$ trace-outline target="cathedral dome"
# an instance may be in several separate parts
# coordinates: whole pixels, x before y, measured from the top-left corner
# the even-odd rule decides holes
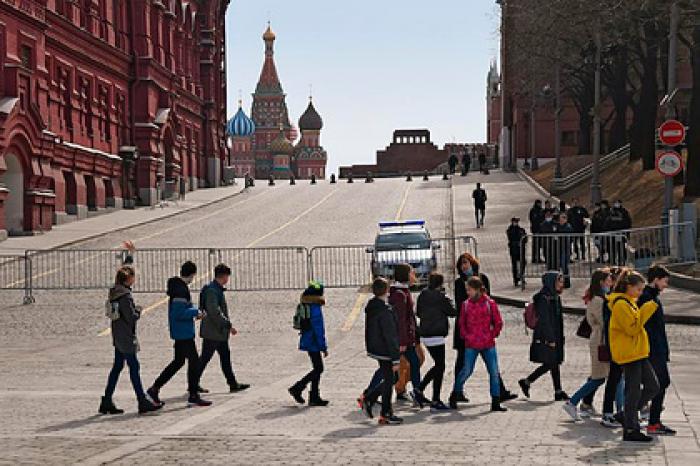
[[[246,137],[250,136],[254,133],[256,128],[253,120],[248,117],[240,106],[237,112],[227,123],[227,132],[229,136],[236,137]]]
[[[290,141],[286,137],[283,130],[281,129],[276,139],[271,142],[269,147],[270,151],[273,155],[278,154],[292,155],[294,151],[294,147]]]
[[[312,102],[309,101],[308,107],[299,120],[299,127],[301,131],[308,130],[312,130],[319,131],[323,128],[323,123],[321,117],[315,109]]]

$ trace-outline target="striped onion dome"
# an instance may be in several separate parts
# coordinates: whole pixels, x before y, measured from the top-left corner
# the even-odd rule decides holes
[[[256,128],[253,120],[248,117],[243,110],[239,103],[239,108],[236,114],[227,122],[227,135],[234,137],[246,137],[250,136],[254,133]]]

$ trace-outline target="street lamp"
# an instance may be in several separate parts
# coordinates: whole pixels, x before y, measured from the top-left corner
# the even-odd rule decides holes
[[[593,134],[594,138],[593,145],[593,155],[594,159],[591,186],[591,204],[593,205],[601,201],[602,197],[602,192],[600,180],[600,155],[601,149],[600,145],[601,125],[601,107],[600,103],[601,97],[601,59],[602,49],[600,32],[596,31],[594,39],[595,43],[595,94],[594,106],[592,110],[594,121],[594,129]]]

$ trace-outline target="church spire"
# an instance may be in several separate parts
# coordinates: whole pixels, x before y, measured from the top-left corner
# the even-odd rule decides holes
[[[262,37],[265,43],[265,57],[263,66],[259,80],[256,89],[256,93],[277,93],[281,94],[283,91],[278,76],[274,59],[274,42],[276,37],[268,21],[268,26]]]

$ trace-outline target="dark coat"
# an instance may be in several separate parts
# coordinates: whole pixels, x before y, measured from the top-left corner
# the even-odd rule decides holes
[[[535,307],[538,319],[537,325],[533,333],[533,338],[530,349],[530,360],[537,363],[550,364],[561,364],[564,360],[564,349],[565,341],[561,300],[554,287],[555,282],[560,273],[557,272],[547,272],[543,278],[544,286],[532,299]],[[556,347],[552,348],[547,343],[554,343]]]
[[[485,190],[481,188],[477,189],[475,189],[472,194],[473,201],[475,206],[478,207],[484,208],[486,205],[487,199],[487,195]]]
[[[365,343],[368,356],[378,360],[388,360],[395,364],[400,363],[400,353],[398,331],[398,321],[396,315],[390,306],[380,298],[374,297],[368,301],[365,310]]]
[[[390,292],[388,300],[394,311],[398,320],[398,327],[400,346],[414,346],[418,341],[417,324],[412,297],[407,285],[395,284],[390,287]]]
[[[466,277],[461,274],[455,281],[454,287],[455,301],[455,306],[457,310],[461,310],[462,303],[468,299],[466,288],[466,283],[469,277]],[[464,350],[464,341],[459,334],[459,325],[460,313],[457,312],[454,325],[456,330],[453,333],[453,348],[456,350]],[[482,281],[486,290],[486,294],[490,296],[491,293],[490,288],[490,282],[488,276],[485,274],[479,273],[477,268],[473,272],[478,275]]]
[[[540,206],[534,205],[530,210],[529,215],[530,229],[531,233],[539,233],[541,224],[544,220],[544,209]]]
[[[659,291],[656,287],[646,286],[642,294],[639,298],[637,304],[640,307],[649,301],[657,302],[658,308],[646,323],[645,328],[647,332],[650,348],[650,359],[654,359],[667,362],[670,361],[670,350],[666,331],[663,306],[659,298]]]
[[[227,341],[232,327],[224,294],[225,289],[219,283],[214,280],[203,288],[200,294],[200,308],[204,310],[206,314],[202,320],[200,328],[200,336],[204,339],[219,341]]]
[[[631,219],[628,211],[623,207],[616,208],[611,208],[604,225],[605,231],[618,231],[627,229],[631,228]]]
[[[141,311],[135,304],[131,293],[131,289],[122,285],[117,285],[109,290],[109,301],[118,304],[120,318],[111,322],[111,332],[114,347],[120,352],[126,354],[135,354],[139,348],[136,332],[137,322],[140,317]]]
[[[506,232],[508,240],[508,244],[509,252],[511,257],[520,257],[521,253],[522,245],[523,245],[522,240],[527,237],[527,233],[523,228],[518,225],[511,224],[508,228]]]
[[[420,323],[418,330],[421,337],[447,337],[449,330],[449,324],[448,317],[456,317],[457,311],[449,298],[445,295],[443,291],[434,289],[425,289],[420,294],[417,301],[417,313]]]
[[[605,229],[609,210],[601,208],[593,212],[591,224],[591,233],[601,233],[606,231]]]
[[[585,219],[590,217],[588,211],[584,207],[580,206],[574,206],[568,209],[567,214],[568,219],[575,233],[583,233],[585,230]]]

